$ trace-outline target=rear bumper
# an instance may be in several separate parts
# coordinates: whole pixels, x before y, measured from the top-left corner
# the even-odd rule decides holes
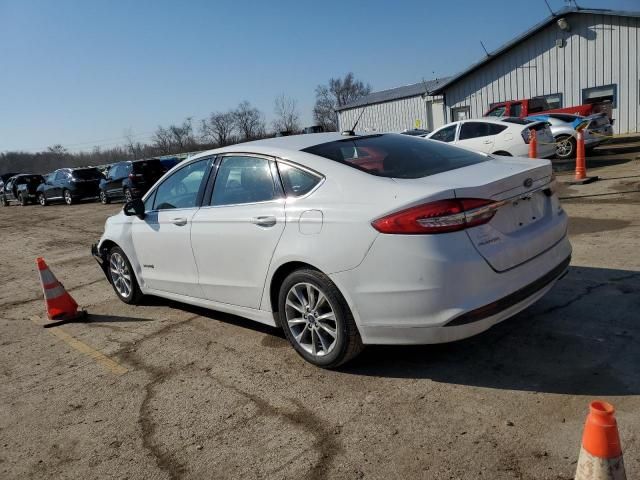
[[[549,249],[523,264],[501,273],[494,271],[469,243],[468,238],[454,234],[397,239],[382,235],[377,238],[364,261],[355,269],[330,275],[350,304],[364,344],[425,344],[449,342],[473,336],[516,314],[541,298],[566,271],[572,249],[566,235]]]

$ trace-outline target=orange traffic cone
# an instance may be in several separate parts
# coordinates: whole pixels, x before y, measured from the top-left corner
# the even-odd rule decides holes
[[[590,403],[590,411],[586,420],[575,480],[626,480],[626,476],[616,420],[614,415],[615,409],[611,404],[598,400]]]
[[[86,311],[78,310],[78,305],[50,270],[43,258],[39,257],[36,260],[39,272],[45,300],[48,318],[55,323],[44,324],[45,328],[82,319],[86,317]]]

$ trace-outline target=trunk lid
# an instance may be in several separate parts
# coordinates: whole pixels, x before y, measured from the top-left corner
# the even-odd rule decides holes
[[[412,181],[427,182],[432,188],[436,184],[442,187],[442,193],[449,187],[456,198],[473,198],[488,199],[504,202],[491,220],[486,224],[464,230],[474,247],[495,271],[502,272],[512,269],[549,249],[565,236],[567,225],[566,216],[562,210],[556,195],[551,195],[549,189],[552,175],[551,162],[544,160],[503,157]]]

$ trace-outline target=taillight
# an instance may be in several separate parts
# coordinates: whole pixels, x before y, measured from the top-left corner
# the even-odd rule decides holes
[[[458,231],[487,223],[492,219],[498,208],[506,203],[484,199],[463,198],[459,199],[450,199],[437,201],[409,208],[378,219],[372,222],[372,226],[381,233],[390,234],[434,234]]]
[[[138,180],[142,178],[144,176],[141,174],[131,173],[128,175],[129,179],[134,180]]]

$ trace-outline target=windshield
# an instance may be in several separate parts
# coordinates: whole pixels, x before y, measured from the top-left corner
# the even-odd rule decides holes
[[[83,180],[93,180],[100,179],[102,176],[97,168],[92,168],[88,169],[83,169],[73,170],[72,175],[75,178]]]
[[[400,178],[420,178],[476,164],[485,161],[486,157],[480,154],[458,148],[439,142],[403,135],[388,134],[362,137],[355,137],[322,144],[307,148],[303,151],[345,164],[378,176]]]

